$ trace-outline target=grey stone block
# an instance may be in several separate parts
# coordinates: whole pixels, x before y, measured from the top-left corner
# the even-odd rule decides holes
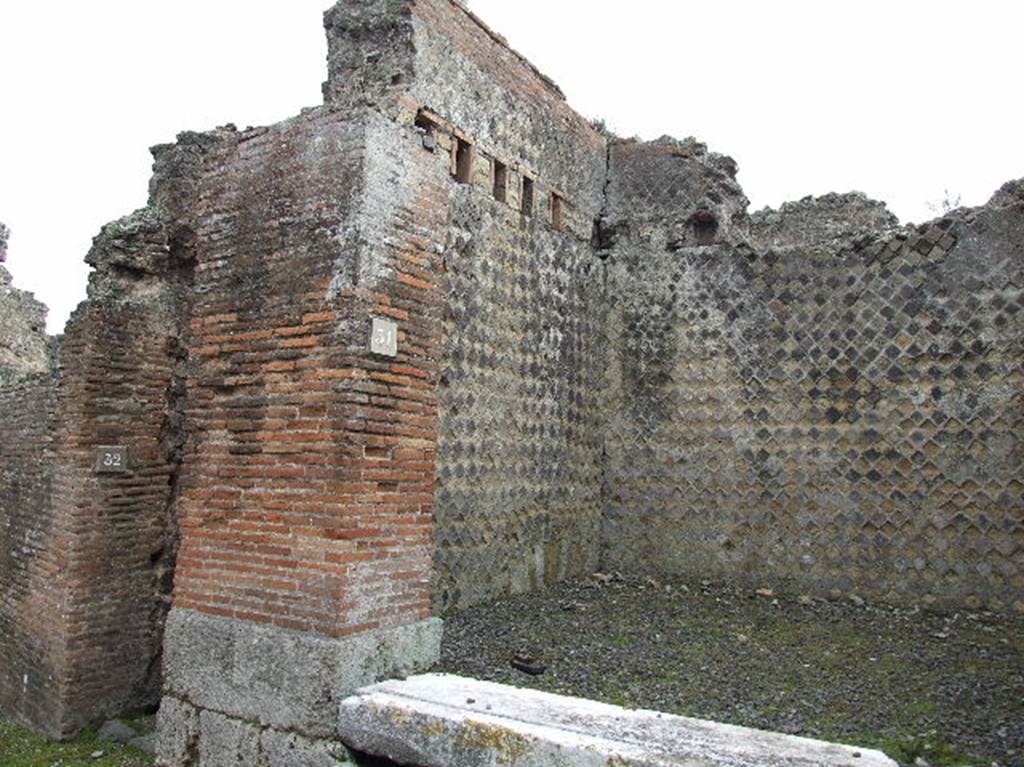
[[[342,702],[339,713],[339,730],[346,743],[362,752],[421,767],[490,767],[496,764],[514,764],[518,767],[605,767],[613,765],[644,767],[779,767],[896,767],[882,752],[642,710],[630,710],[595,702],[442,674],[433,674],[375,685]]]
[[[129,741],[128,745],[131,747],[150,755],[156,755],[158,742],[156,733],[149,733],[149,734],[138,736]]]
[[[311,740],[292,733],[282,733],[271,729],[263,731],[261,739],[263,767],[333,767],[349,763],[349,752],[342,743],[320,740]]]
[[[436,619],[335,639],[185,610],[172,610],[166,626],[164,668],[166,691],[202,709],[214,710],[239,719],[284,731],[293,731],[314,738],[331,738],[335,735],[337,702],[358,688],[389,677],[400,677],[426,669],[439,658],[442,621]]]
[[[260,755],[260,731],[257,727],[212,711],[201,711],[200,716],[199,767],[257,767],[261,764]]]
[[[194,707],[170,695],[165,695],[162,700],[157,719],[157,752],[159,756],[159,763],[171,767],[192,767],[196,761],[199,736],[199,715]]]
[[[97,737],[104,740],[125,744],[138,737],[138,733],[119,719],[106,721],[97,732]]]

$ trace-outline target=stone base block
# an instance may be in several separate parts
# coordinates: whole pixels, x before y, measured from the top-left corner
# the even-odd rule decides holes
[[[168,695],[162,702],[159,717],[159,764],[163,767],[304,767],[336,767],[352,763],[351,756],[345,746],[336,741],[313,739],[237,720],[212,711],[202,711]]]
[[[186,610],[174,609],[167,620],[164,644],[165,694],[158,719],[160,764],[170,767],[219,767],[226,764],[258,767],[318,767],[343,763],[348,755],[336,736],[338,702],[362,686],[387,678],[402,677],[430,667],[439,657],[442,621],[436,619],[335,639]]]
[[[345,744],[361,752],[420,767],[491,767],[502,764],[530,767],[561,765],[565,767],[672,767],[897,767],[881,752],[648,711],[626,709],[590,701],[447,675],[434,674],[375,685],[340,703],[339,733]]]

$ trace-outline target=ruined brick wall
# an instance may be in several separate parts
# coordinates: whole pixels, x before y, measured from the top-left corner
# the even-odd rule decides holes
[[[87,259],[93,267],[88,298],[71,317],[59,347],[42,333],[43,309],[34,305],[22,314],[38,337],[20,348],[52,347],[48,373],[34,373],[36,363],[20,354],[23,369],[0,385],[4,442],[0,494],[6,536],[0,578],[4,596],[0,651],[5,657],[0,710],[55,737],[66,736],[104,715],[155,705],[159,698],[162,625],[169,602],[176,530],[171,507],[180,448],[180,366],[186,351],[180,332],[192,277],[185,218],[175,200],[189,180],[180,157],[170,163],[177,173],[173,184],[165,185],[160,156],[149,207],[103,228]],[[123,471],[97,473],[97,451],[102,446],[125,447]]]
[[[54,518],[50,502],[53,452],[52,441],[55,382],[50,373],[13,374],[0,384],[0,561],[0,716],[53,733],[59,728],[60,704],[57,675],[64,648],[64,634],[56,619],[65,601],[58,581],[61,567],[59,550],[54,546]]]
[[[53,452],[52,447],[56,386],[51,355],[55,348],[44,332],[46,309],[29,294],[13,287],[10,274],[4,268],[9,231],[0,223],[0,717],[54,731],[61,713],[57,676],[65,638],[55,620],[65,600],[59,583],[60,553],[54,544],[54,518],[50,504]]]
[[[739,240],[673,248],[671,222],[651,221],[645,233],[623,228],[609,258],[609,343],[616,352],[610,370],[605,556],[609,566],[732,579],[817,593],[858,593],[899,602],[1024,608],[1024,505],[1021,376],[1023,205],[1008,192],[988,207],[943,219],[914,231],[896,230],[860,198],[846,200],[856,209],[835,217],[836,200],[811,201],[754,219],[754,236],[774,247],[759,250]],[[626,158],[613,166],[612,194],[644,182],[651,168]],[[883,228],[872,235],[856,225],[864,212]],[[710,182],[717,174],[697,171]]]
[[[183,466],[179,510],[182,535],[165,664],[167,683],[161,718],[165,731],[176,735],[163,752],[181,765],[224,748],[227,732],[253,761],[300,733],[306,739],[330,741],[337,700],[355,687],[386,675],[423,667],[436,652],[439,626],[430,618],[432,512],[437,434],[436,389],[441,318],[439,232],[447,207],[447,167],[422,154],[421,138],[411,126],[400,126],[367,109],[350,113],[323,109],[275,126],[236,134],[208,165],[198,198],[197,263],[186,425],[189,435]],[[372,320],[394,321],[398,327],[396,356],[370,352]],[[251,649],[235,654],[239,641]]]
[[[148,207],[104,227],[86,259],[93,267],[87,300],[73,313],[65,332],[59,358],[58,402],[52,443],[59,458],[55,463],[51,504],[59,528],[54,544],[62,559],[61,580],[66,600],[60,618],[66,638],[58,679],[62,706],[59,735],[67,735],[105,715],[155,705],[160,698],[163,625],[169,605],[177,540],[174,508],[181,451],[184,372],[188,343],[185,330],[191,296],[194,255],[188,206],[202,157],[209,148],[204,137],[185,134],[175,147],[157,147]],[[97,471],[97,447],[125,446],[127,464],[120,474]]]
[[[599,382],[593,345],[598,336],[592,318],[601,293],[590,243],[594,221],[602,205],[608,141],[569,107],[559,89],[458,3],[447,0],[420,0],[361,6],[341,2],[325,15],[329,46],[329,79],[324,89],[327,102],[347,107],[368,102],[391,120],[418,128],[424,143],[418,152],[435,155],[448,172],[447,232],[433,245],[443,251],[446,280],[443,367],[439,390],[441,426],[436,487],[435,607],[443,611],[588,572],[597,564],[600,433],[593,395]]]
[[[426,280],[434,265],[411,260],[420,249],[413,243],[394,243],[394,253],[374,252],[356,206],[365,190],[366,125],[326,111],[273,128],[239,135],[211,166],[202,193],[196,302],[192,318],[195,357],[189,378],[189,441],[184,468],[180,513],[184,532],[176,588],[177,607],[337,636],[428,614],[426,575],[436,413],[429,384],[436,374],[436,301]],[[403,318],[402,354],[394,360],[372,357],[367,348],[371,314]],[[385,203],[394,217],[418,214],[374,198],[365,204]],[[387,228],[402,224],[379,211]],[[424,188],[410,193],[410,203],[431,190]]]
[[[46,307],[35,300],[32,295],[13,286],[11,275],[3,265],[6,259],[9,231],[4,224],[0,223],[0,382],[11,372],[43,373],[49,369],[49,353],[47,337],[45,333]]]
[[[61,454],[60,469],[54,476],[52,503],[61,528],[55,544],[61,552],[65,601],[61,617],[67,637],[60,681],[64,709],[60,734],[69,734],[107,714],[153,705],[159,700],[162,623],[168,605],[175,530],[170,510],[175,462],[168,403],[177,360],[176,317],[163,309],[161,298],[148,293],[142,302],[86,304],[70,320],[61,355],[60,405],[53,443]],[[101,445],[125,445],[128,449],[128,472],[102,476],[95,473],[97,446]]]
[[[602,134],[572,111],[557,88],[454,0],[341,2],[324,16],[330,45],[324,106],[270,128],[190,134],[158,149],[148,207],[105,228],[93,249],[89,300],[74,314],[60,350],[44,337],[38,307],[0,281],[0,711],[60,736],[101,715],[154,702],[165,669],[161,753],[168,764],[304,763],[346,755],[335,733],[336,699],[368,681],[425,667],[437,656],[440,613],[607,567],[644,573],[659,571],[915,602],[1024,608],[1021,416],[1022,186],[1009,184],[984,209],[954,214],[917,231],[901,230],[883,207],[857,195],[835,195],[749,216],[734,163],[693,140],[621,141]],[[99,445],[127,446],[127,472],[96,473]],[[395,354],[369,348],[373,323],[394,323]],[[160,652],[173,570],[175,599]]]

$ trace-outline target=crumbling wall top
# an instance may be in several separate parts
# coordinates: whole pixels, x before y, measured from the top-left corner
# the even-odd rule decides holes
[[[482,178],[499,166],[512,173],[524,176],[562,199],[569,219],[592,221],[601,207],[607,138],[567,104],[563,94],[551,81],[459,3],[449,0],[344,0],[324,14],[328,45],[328,79],[324,86],[325,104],[331,109],[353,110],[366,105],[401,124],[413,124],[418,118],[448,127],[465,146],[466,169],[476,168]],[[547,205],[549,197],[538,195],[537,205]]]
[[[818,197],[809,196],[797,201],[787,202],[777,209],[766,208],[751,216],[751,242],[759,249],[812,245],[835,240],[854,240],[900,227],[899,219],[889,211],[884,203],[869,198],[859,191],[840,194],[831,193]]]
[[[988,203],[986,207],[1006,207],[1018,204],[1024,205],[1024,178],[1006,182],[999,190],[997,190]]]
[[[50,342],[45,330],[47,308],[30,293],[16,288],[12,285],[11,274],[0,265],[0,383],[10,376],[44,372],[50,368]],[[5,261],[10,230],[0,222],[0,264]]]
[[[748,201],[736,179],[737,165],[731,157],[709,151],[706,145],[693,138],[679,140],[666,136],[651,142],[632,140],[613,141],[610,146],[606,205],[602,217],[602,228],[609,241],[625,230],[672,252],[687,247],[741,242],[746,240],[748,226],[747,213]],[[603,250],[611,246],[611,241],[598,244]]]

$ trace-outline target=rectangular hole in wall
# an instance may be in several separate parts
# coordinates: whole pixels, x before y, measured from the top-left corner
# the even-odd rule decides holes
[[[534,180],[524,176],[523,180],[521,206],[521,213],[527,216],[532,216],[534,205]]]
[[[457,137],[456,158],[456,169],[455,178],[460,183],[466,184],[471,183],[473,167],[473,146],[467,141]]]
[[[435,122],[422,111],[419,111],[415,120],[415,127],[427,131],[433,131],[437,127]]]
[[[496,200],[500,202],[505,202],[507,198],[507,190],[508,170],[506,165],[495,159],[492,167],[494,167],[493,180],[493,195]]]
[[[563,198],[557,194],[552,193],[551,198],[551,226],[557,231],[563,231]]]
[[[421,111],[417,115],[414,126],[422,132],[422,141],[424,148],[433,152],[437,147],[437,143],[436,131],[438,127],[436,123]]]

